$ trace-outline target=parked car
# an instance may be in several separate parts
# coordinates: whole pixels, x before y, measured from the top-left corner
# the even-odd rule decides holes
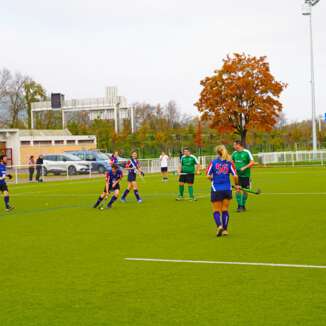
[[[89,162],[91,162],[92,170],[100,173],[104,173],[108,170],[111,169],[108,156],[103,153],[95,151],[86,151],[80,150],[78,151],[68,151],[65,153],[69,153],[79,157],[82,160]]]
[[[83,161],[78,157],[74,155],[67,153],[62,154],[51,154],[43,156],[43,171],[44,175],[51,173],[58,175],[63,173],[71,175],[82,174],[89,173],[90,167],[89,162]]]
[[[126,165],[128,161],[128,159],[126,158],[120,157],[119,155],[118,160],[118,164],[119,166],[124,168]],[[111,153],[105,153],[105,155],[107,155],[110,159],[113,154]]]

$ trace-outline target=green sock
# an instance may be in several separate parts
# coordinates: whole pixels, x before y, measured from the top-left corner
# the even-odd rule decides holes
[[[236,192],[236,198],[238,205],[238,206],[242,206],[242,193],[240,192]]]
[[[179,194],[182,198],[184,194],[184,185],[179,185]]]
[[[242,198],[242,206],[245,206],[246,205],[247,197],[248,199],[248,194],[245,192],[244,191]]]
[[[190,186],[188,186],[189,197],[192,198],[194,197],[193,190],[193,186],[188,185]]]

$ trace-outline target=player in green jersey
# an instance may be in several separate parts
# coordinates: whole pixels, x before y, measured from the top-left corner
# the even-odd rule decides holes
[[[236,168],[237,173],[239,178],[239,183],[240,187],[245,188],[250,188],[251,167],[255,164],[253,157],[250,151],[243,147],[240,141],[235,141],[233,146],[235,150],[232,155],[232,160]],[[246,210],[246,203],[248,195],[245,191],[237,191],[236,196],[238,207],[237,211],[242,212]]]
[[[184,186],[186,182],[188,185],[189,199],[193,201],[196,200],[194,196],[193,185],[194,183],[195,173],[199,174],[200,170],[200,165],[198,160],[195,156],[191,154],[190,150],[186,147],[183,151],[183,155],[180,159],[180,165],[178,170],[179,178],[179,196],[178,194],[177,200],[183,200],[184,198]]]

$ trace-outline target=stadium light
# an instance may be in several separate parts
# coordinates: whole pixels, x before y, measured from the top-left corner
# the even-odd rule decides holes
[[[312,7],[316,5],[320,0],[305,0],[303,7],[302,15],[309,16],[309,23],[310,45],[310,57],[311,79],[311,95],[312,117],[312,138],[313,152],[317,151],[317,141],[316,118],[316,112],[315,89],[314,66],[314,59],[313,42],[312,19]]]

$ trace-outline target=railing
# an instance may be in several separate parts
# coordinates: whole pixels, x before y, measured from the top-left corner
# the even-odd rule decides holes
[[[63,163],[56,163],[56,167],[46,165],[40,166],[35,165],[33,173],[28,165],[10,166],[7,167],[8,173],[14,177],[11,182],[18,183],[22,183],[39,181],[42,182],[79,179],[86,178],[94,178],[103,177],[103,173],[100,173],[94,166],[92,162],[77,164],[67,162]],[[258,166],[304,166],[319,165],[324,166],[324,162],[326,162],[326,151],[319,151],[315,152],[309,151],[300,151],[298,152],[286,152],[264,153],[255,154],[254,159]],[[145,174],[159,173],[161,170],[160,160],[156,158],[152,159],[141,159],[140,164],[142,169]],[[168,166],[170,172],[177,171],[180,161],[178,157],[173,157],[169,159]],[[211,160],[215,158],[215,156],[201,156],[197,158],[203,169],[207,167]],[[125,169],[125,174],[128,174]]]
[[[261,153],[257,154],[256,157],[257,162],[263,165],[290,165],[294,166],[301,165],[323,165],[326,160],[326,150],[320,150],[318,151],[305,151],[285,152],[281,152]]]

